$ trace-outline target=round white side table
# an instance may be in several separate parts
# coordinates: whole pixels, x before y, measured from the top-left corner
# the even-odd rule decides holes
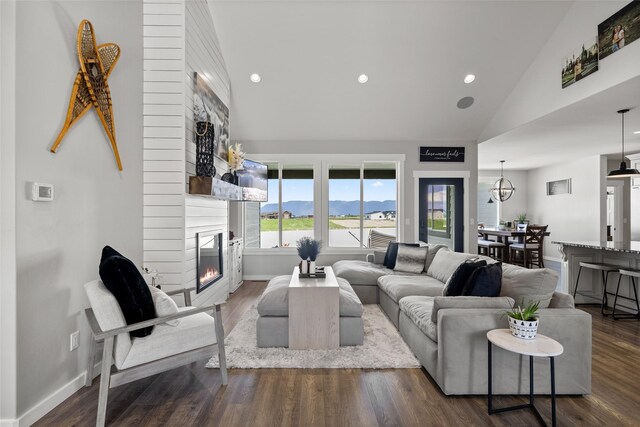
[[[537,417],[543,425],[547,425],[538,410],[534,404],[534,378],[533,357],[545,357],[550,359],[551,389],[552,421],[552,427],[557,426],[556,415],[555,376],[555,357],[563,353],[563,346],[555,340],[537,333],[535,340],[526,340],[514,337],[511,333],[509,329],[495,329],[487,332],[488,346],[488,411],[489,415],[509,411],[523,409],[532,409]],[[530,384],[529,403],[520,405],[502,408],[493,408],[492,396],[492,346],[494,345],[510,352],[522,355],[529,356],[529,368]]]

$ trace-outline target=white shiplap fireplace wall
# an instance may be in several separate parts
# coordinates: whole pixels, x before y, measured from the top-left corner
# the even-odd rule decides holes
[[[144,0],[144,13],[144,266],[157,269],[162,277],[160,283],[170,289],[184,286],[196,287],[196,233],[209,230],[223,232],[224,271],[228,272],[227,242],[228,234],[228,202],[187,195],[188,176],[195,174],[195,144],[193,140],[193,102],[194,72],[200,73],[219,97],[229,107],[230,97],[230,83],[206,0]],[[224,278],[194,298],[195,305],[226,300],[228,293],[228,274]],[[226,172],[226,162],[216,159],[218,173]]]

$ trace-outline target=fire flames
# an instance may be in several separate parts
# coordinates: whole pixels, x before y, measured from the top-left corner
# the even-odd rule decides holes
[[[207,268],[204,274],[200,276],[200,283],[206,283],[212,280],[218,276],[219,276],[219,271],[215,268]]]

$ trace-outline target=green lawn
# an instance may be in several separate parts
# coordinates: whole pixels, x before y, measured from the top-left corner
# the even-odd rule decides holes
[[[428,222],[428,228],[433,230],[440,231],[446,231],[446,220],[444,219],[429,219]]]
[[[293,218],[291,219],[283,219],[282,222],[283,231],[308,230],[313,230],[313,218]],[[261,219],[261,232],[278,231],[278,219]]]

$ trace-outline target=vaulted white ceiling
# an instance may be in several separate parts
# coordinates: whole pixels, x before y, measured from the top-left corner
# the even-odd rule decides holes
[[[495,169],[499,167],[499,160],[506,160],[505,168],[527,170],[577,158],[595,155],[607,155],[618,160],[621,149],[621,118],[617,111],[628,108],[632,109],[625,115],[625,148],[627,154],[640,151],[640,135],[633,132],[640,132],[640,76],[627,81],[512,130],[480,144],[478,155],[478,165],[480,169]]]
[[[343,1],[320,2],[310,1],[210,1],[210,6],[232,85],[231,111],[232,139],[239,140],[374,140],[396,141],[419,140],[476,140],[568,9],[570,2],[554,1],[425,1],[381,1],[377,2]],[[471,107],[462,111],[455,106],[463,96],[473,96],[477,102]],[[477,81],[466,86],[462,80],[467,73],[477,74]],[[248,76],[257,72],[263,77],[260,84],[251,83]],[[356,81],[360,73],[369,74],[369,83],[362,85]]]

